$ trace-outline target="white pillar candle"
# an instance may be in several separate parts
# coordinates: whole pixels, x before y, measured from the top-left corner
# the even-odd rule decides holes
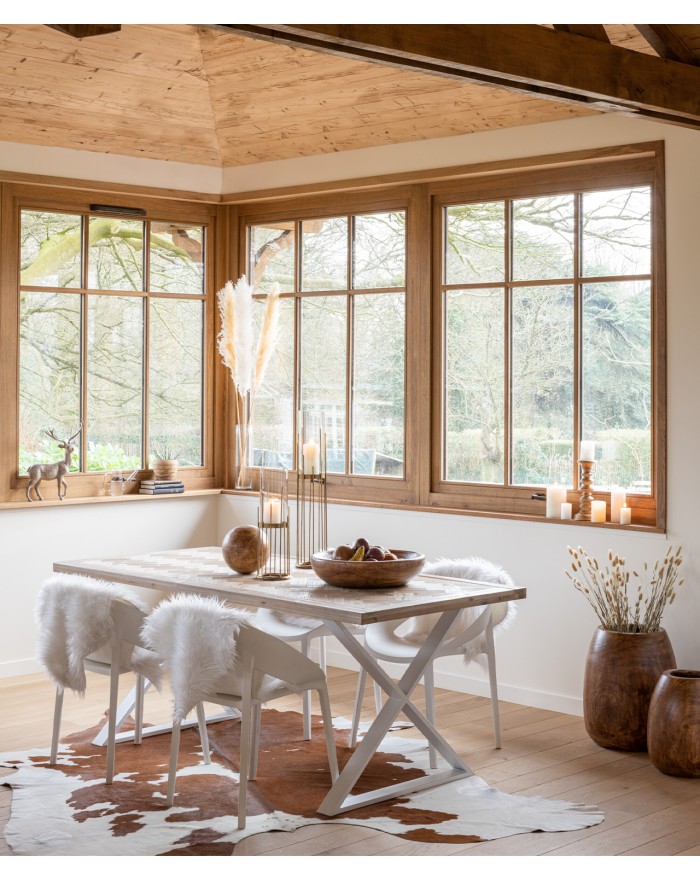
[[[560,516],[562,502],[566,501],[566,488],[558,484],[554,484],[546,488],[546,518],[556,518]]]
[[[591,505],[592,513],[591,521],[594,522],[602,523],[606,522],[606,513],[607,505],[604,500],[593,500]]]
[[[311,442],[304,443],[302,451],[303,455],[303,473],[308,474],[312,473],[320,474],[320,448],[318,443],[309,441]]]
[[[561,505],[560,519],[564,520],[568,520],[572,519],[572,503],[567,502],[563,502]]]
[[[580,442],[579,461],[595,461],[595,441],[584,441],[586,440]]]
[[[270,524],[278,524],[282,522],[282,500],[273,498],[265,501],[263,507],[263,523]]]
[[[619,515],[619,520],[620,524],[627,525],[631,524],[631,508],[625,504],[620,508]]]
[[[626,504],[626,493],[624,489],[618,486],[611,486],[611,522],[619,522],[621,508]]]

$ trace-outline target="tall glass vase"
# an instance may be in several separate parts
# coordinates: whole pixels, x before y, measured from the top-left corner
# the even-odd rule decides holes
[[[252,413],[250,393],[242,394],[237,389],[236,394],[235,462],[235,489],[246,490],[252,490],[253,462],[252,431]]]

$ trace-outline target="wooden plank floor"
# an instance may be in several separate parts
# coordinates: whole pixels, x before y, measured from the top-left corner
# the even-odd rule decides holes
[[[587,736],[581,718],[502,702],[501,711],[503,749],[493,749],[489,700],[441,689],[436,690],[438,726],[475,772],[502,791],[600,805],[606,816],[603,824],[576,832],[524,834],[478,844],[422,844],[407,842],[382,832],[353,826],[310,825],[289,833],[272,832],[249,837],[236,847],[235,856],[368,856],[525,856],[700,855],[700,780],[673,778],[656,771],[645,753],[624,753],[599,748]],[[0,681],[0,751],[44,746],[49,742],[53,707],[53,689],[42,674]],[[62,729],[63,734],[91,726],[108,701],[108,679],[89,673],[87,694],[84,701],[66,693]],[[334,713],[351,716],[356,682],[356,673],[331,668],[328,675]],[[146,720],[156,723],[169,720],[170,695],[148,692]],[[10,816],[11,789],[0,785],[0,830]],[[274,703],[281,708],[300,709],[298,698],[291,697]],[[371,717],[371,688],[367,688],[365,719]],[[1,834],[0,855],[12,855]],[[400,732],[403,737],[419,736],[411,727]],[[0,768],[0,776],[12,774],[12,770]]]

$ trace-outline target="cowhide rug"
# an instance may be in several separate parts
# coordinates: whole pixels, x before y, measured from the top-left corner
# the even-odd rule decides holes
[[[13,789],[11,816],[4,834],[15,855],[231,855],[236,843],[249,835],[271,831],[290,831],[305,825],[322,822],[359,825],[387,832],[407,840],[437,843],[468,843],[534,831],[571,831],[599,824],[604,818],[598,808],[559,801],[501,793],[476,776],[327,819],[315,813],[330,784],[320,718],[314,718],[312,742],[301,740],[302,717],[296,712],[263,711],[258,778],[248,786],[247,827],[241,833],[236,829],[239,723],[233,720],[209,725],[212,765],[203,765],[198,736],[192,728],[182,732],[175,805],[169,809],[164,803],[170,743],[169,733],[145,738],[141,747],[126,743],[117,746],[117,773],[113,786],[104,785],[106,748],[91,745],[98,727],[69,736],[62,742],[57,766],[48,766],[49,749],[0,754],[0,765],[19,769],[1,781]],[[363,775],[354,792],[424,776],[428,771],[425,741],[388,736]],[[336,738],[341,769],[352,753],[347,744],[347,719],[337,719]]]

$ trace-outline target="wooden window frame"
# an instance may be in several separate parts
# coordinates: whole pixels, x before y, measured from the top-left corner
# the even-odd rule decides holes
[[[221,434],[221,418],[214,403],[219,369],[215,358],[216,336],[215,302],[217,217],[217,206],[166,199],[118,195],[107,200],[104,193],[91,191],[5,183],[2,187],[0,237],[3,255],[0,279],[0,338],[3,344],[0,359],[0,400],[3,427],[0,436],[0,502],[26,502],[27,477],[18,473],[17,452],[19,445],[19,361],[20,219],[22,210],[55,211],[94,216],[88,206],[109,201],[142,208],[146,211],[143,221],[179,221],[205,227],[205,279],[203,295],[182,295],[182,299],[202,301],[204,308],[202,427],[202,466],[180,468],[179,475],[188,490],[210,489],[221,485],[221,478],[217,473],[217,433]],[[103,492],[104,472],[81,472],[68,475],[67,500],[98,496]],[[148,434],[148,405],[144,399],[142,436],[145,444]],[[120,291],[117,295],[129,294],[148,300],[149,290],[138,291]],[[70,288],[70,295],[79,296],[100,291]],[[146,467],[137,472],[137,480],[151,474],[150,470]],[[52,501],[51,488],[46,485],[45,498]],[[144,350],[144,376],[148,368],[146,348]]]
[[[533,493],[542,491],[542,486],[517,486],[451,482],[442,478],[443,396],[443,339],[441,318],[443,305],[442,244],[444,207],[470,202],[552,196],[572,192],[587,192],[635,186],[650,186],[651,192],[652,225],[651,258],[651,386],[653,414],[651,436],[652,494],[628,494],[628,502],[633,509],[635,524],[662,530],[665,526],[665,438],[666,434],[665,391],[665,264],[663,151],[660,147],[653,155],[630,158],[624,161],[617,158],[557,169],[555,173],[540,170],[491,175],[459,184],[441,183],[430,187],[433,244],[432,283],[432,414],[430,506],[525,516],[537,515],[544,505],[542,501],[532,498]],[[580,377],[574,392],[574,434],[578,435],[581,415]],[[574,342],[576,360],[580,359],[580,303],[575,315]],[[566,497],[576,508],[580,495],[580,488],[576,484]],[[593,497],[606,501],[610,511],[610,492],[596,490]],[[581,288],[586,280],[577,277],[573,287]],[[506,280],[495,287],[519,286]],[[506,457],[510,445],[506,437]],[[507,348],[511,342],[506,335]]]
[[[238,246],[239,276],[246,273],[248,254],[248,231],[251,226],[263,226],[267,223],[299,221],[395,211],[404,211],[406,218],[406,282],[403,288],[406,306],[405,327],[404,396],[404,474],[400,477],[386,477],[358,474],[327,474],[328,500],[355,502],[373,502],[388,506],[401,506],[415,504],[417,496],[417,443],[410,426],[416,419],[414,400],[408,391],[417,371],[417,346],[412,342],[411,328],[417,324],[418,295],[415,286],[410,242],[415,236],[413,210],[413,188],[403,187],[369,194],[348,194],[327,197],[284,200],[271,205],[245,206],[238,219],[239,227]],[[295,258],[295,274],[298,278],[301,252],[296,241]],[[323,292],[297,292],[285,295],[300,297],[318,295]],[[328,291],[329,295],[346,295],[355,293],[350,286],[348,290]],[[295,351],[295,360],[299,359],[299,353]]]
[[[407,219],[406,336],[406,478],[398,487],[396,479],[333,475],[329,482],[329,499],[343,503],[539,521],[544,521],[544,502],[530,497],[542,487],[484,485],[448,482],[441,478],[442,413],[442,287],[441,218],[443,206],[462,202],[554,195],[567,191],[582,192],[648,184],[652,190],[651,335],[652,365],[652,495],[629,495],[635,521],[631,527],[606,522],[605,527],[664,532],[666,523],[666,343],[664,142],[654,142],[475,165],[316,185],[299,188],[305,194],[293,197],[288,190],[254,192],[246,196],[223,196],[233,207],[232,232],[238,223],[237,265],[242,275],[246,265],[247,229],[250,224],[375,211],[403,203]],[[580,496],[575,487],[567,497],[576,506]],[[595,491],[595,497],[610,501],[610,492]],[[571,525],[592,526],[588,522],[567,521]]]

